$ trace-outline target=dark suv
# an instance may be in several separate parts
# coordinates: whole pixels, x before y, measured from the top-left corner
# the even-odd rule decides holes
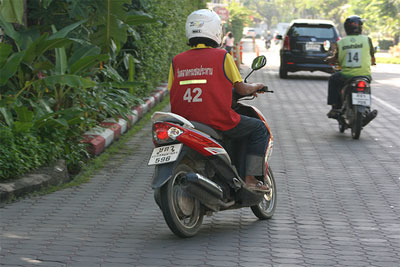
[[[338,32],[333,22],[328,20],[299,19],[292,21],[284,37],[278,35],[277,39],[283,40],[281,49],[280,50],[280,65],[279,74],[280,78],[287,78],[288,72],[305,71],[321,71],[329,73],[333,72],[332,66],[323,61],[328,55],[329,48],[332,43],[336,43],[339,39]]]

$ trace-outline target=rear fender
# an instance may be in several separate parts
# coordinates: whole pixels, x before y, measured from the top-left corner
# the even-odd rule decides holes
[[[355,105],[356,110],[361,113],[368,112],[370,108],[366,106],[359,105]]]
[[[176,167],[182,160],[188,152],[188,147],[184,146],[183,147],[180,154],[179,153],[178,159],[174,162],[163,164],[157,165],[155,166],[155,170],[153,176],[152,189],[156,189],[160,188],[165,184],[166,184],[171,177],[172,177],[173,171]]]

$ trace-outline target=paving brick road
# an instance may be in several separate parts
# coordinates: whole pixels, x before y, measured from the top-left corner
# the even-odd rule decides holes
[[[274,217],[268,221],[259,221],[248,208],[217,213],[206,218],[198,235],[189,239],[179,239],[170,231],[153,199],[153,193],[150,186],[153,168],[146,165],[152,146],[149,123],[129,141],[125,148],[112,158],[105,167],[92,177],[90,182],[44,196],[33,197],[0,207],[0,266],[230,266],[400,266],[400,115],[398,102],[373,101],[373,105],[380,112],[377,118],[362,131],[360,140],[352,140],[349,132],[340,135],[336,122],[327,119],[326,92],[328,75],[303,73],[289,75],[290,79],[279,80],[276,66],[271,65],[253,75],[251,80],[264,82],[276,93],[259,96],[253,103],[267,116],[276,141],[271,162],[278,188],[278,204]],[[384,94],[380,92],[375,95],[384,100]]]

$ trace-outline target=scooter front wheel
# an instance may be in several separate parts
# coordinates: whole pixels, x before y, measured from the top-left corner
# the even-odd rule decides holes
[[[267,183],[270,188],[270,192],[264,194],[263,198],[259,204],[257,205],[251,206],[251,210],[252,210],[255,216],[262,220],[269,219],[272,217],[275,211],[277,199],[277,189],[276,185],[272,171],[270,167],[268,167],[268,169],[267,174],[265,178],[265,182]]]
[[[338,121],[339,127],[339,129],[340,133],[344,133],[345,129],[346,131],[346,127],[345,123]]]
[[[203,220],[203,215],[200,202],[185,192],[182,187],[183,179],[185,174],[193,171],[190,167],[184,164],[180,164],[175,169],[171,178],[160,190],[161,209],[166,223],[173,233],[180,237],[190,237],[196,235],[199,230]]]

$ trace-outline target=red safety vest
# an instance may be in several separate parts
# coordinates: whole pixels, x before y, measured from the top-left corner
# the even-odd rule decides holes
[[[202,49],[192,49],[178,55],[173,58],[173,64],[174,80],[171,87],[170,94],[171,111],[186,118],[186,119],[203,123],[221,131],[225,131],[233,128],[240,122],[240,116],[231,108],[232,98],[232,84],[225,74],[224,65],[226,51],[221,49],[208,48]]]

